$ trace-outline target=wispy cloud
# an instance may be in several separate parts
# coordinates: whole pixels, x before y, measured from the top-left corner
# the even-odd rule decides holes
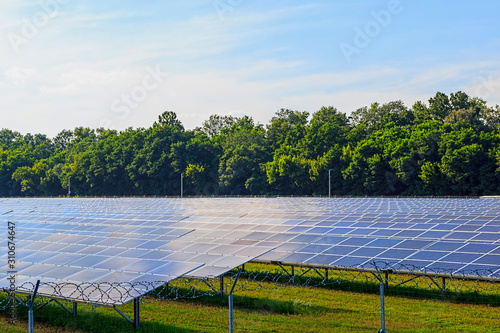
[[[34,77],[37,73],[36,69],[32,68],[13,67],[5,72],[6,76],[12,79],[13,83],[17,85],[20,84],[25,84],[27,79]]]
[[[432,12],[420,1],[404,13],[405,24],[394,24],[359,57],[348,66],[338,48],[339,40],[352,37],[353,27],[372,19],[369,12],[383,7],[367,1],[342,1],[278,2],[234,1],[233,10],[225,12],[222,21],[211,1],[201,0],[186,2],[154,1],[143,3],[112,0],[104,2],[68,2],[57,11],[57,15],[16,55],[6,37],[9,32],[20,33],[24,18],[30,19],[41,8],[39,3],[22,0],[3,4],[0,16],[0,62],[1,105],[3,110],[17,110],[3,120],[3,126],[26,132],[42,132],[52,135],[65,128],[80,126],[98,127],[105,118],[115,128],[150,126],[161,112],[173,109],[188,128],[198,126],[212,114],[247,114],[265,124],[280,107],[312,111],[329,104],[347,113],[376,101],[382,103],[401,98],[408,106],[417,100],[427,100],[439,90],[447,93],[463,90],[472,95],[479,94],[489,102],[500,101],[496,83],[499,65],[500,46],[495,28],[499,25],[493,9],[500,9],[500,2],[487,2],[488,11],[472,5],[450,7],[446,4],[436,3]],[[149,91],[146,97],[124,117],[118,117],[111,106],[114,100],[142,85],[147,72],[144,68],[157,66],[170,74],[156,89]],[[474,26],[474,33],[453,26],[469,26],[471,22],[484,22]],[[441,21],[437,22],[434,12],[444,13]],[[446,39],[442,38],[443,27],[447,28]],[[460,39],[454,35],[453,31],[460,31]]]

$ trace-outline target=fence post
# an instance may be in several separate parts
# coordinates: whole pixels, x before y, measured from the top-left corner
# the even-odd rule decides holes
[[[384,294],[384,282],[380,282],[380,299],[381,317],[381,328],[378,333],[387,333],[386,329],[385,328],[385,313]]]
[[[34,314],[33,309],[37,291],[39,287],[40,281],[41,280],[38,280],[33,294],[28,302],[28,313],[29,329],[29,333],[34,333]]]
[[[31,305],[28,309],[28,313],[29,329],[29,333],[33,333],[34,331],[34,317],[33,308]],[[30,301],[31,303],[31,300]]]

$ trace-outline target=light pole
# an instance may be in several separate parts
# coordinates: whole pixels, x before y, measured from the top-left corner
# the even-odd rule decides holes
[[[328,171],[328,175],[329,187],[328,185],[329,190],[328,195],[330,199],[331,195],[331,170],[333,169],[329,169]]]
[[[183,196],[183,178],[184,174],[182,172],[181,174],[181,194],[180,192],[181,199]]]
[[[70,180],[71,176],[69,176],[68,179],[68,198],[70,198],[71,193],[70,184]]]

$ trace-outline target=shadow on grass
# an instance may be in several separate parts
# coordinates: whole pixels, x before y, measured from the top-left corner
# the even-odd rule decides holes
[[[475,291],[459,291],[447,290],[443,291],[434,289],[425,289],[404,285],[395,287],[388,285],[390,286],[384,290],[386,296],[390,296],[401,297],[410,299],[427,300],[440,301],[454,303],[470,304],[475,305],[487,305],[496,307],[500,307],[500,295],[495,295],[482,293]],[[380,295],[380,287],[379,283],[358,282],[350,281],[325,286],[324,288],[334,290],[354,292],[359,292]]]
[[[35,332],[73,332],[92,333],[97,332],[101,333],[164,332],[181,333],[198,332],[194,329],[186,329],[159,322],[155,320],[141,321],[140,328],[136,331],[132,325],[112,309],[101,307],[94,309],[90,306],[79,306],[78,311],[78,316],[74,317],[69,313],[57,305],[52,303],[34,311],[34,318],[36,326]],[[285,301],[254,297],[234,295],[233,305],[235,309],[249,313],[254,312],[268,313],[283,315],[298,315],[319,316],[326,313],[352,313],[355,311],[340,309],[334,309],[327,307],[319,306],[306,302],[297,300],[293,301]],[[180,302],[191,304],[199,304],[207,307],[228,308],[229,306],[227,294],[223,299],[217,296],[203,296],[198,298],[178,300]],[[27,327],[28,319],[28,308],[21,306],[17,306],[16,317],[19,327]],[[131,319],[133,315],[131,306],[119,307]],[[5,319],[10,319],[10,309],[0,311],[0,315]]]
[[[78,308],[78,314],[75,318],[69,313],[57,305],[51,304],[40,309],[35,309],[34,314],[35,332],[68,332],[91,333],[136,333],[147,332],[155,333],[159,332],[184,333],[198,332],[192,329],[186,329],[154,321],[141,321],[139,329],[135,329],[132,324],[127,321],[111,308],[104,308],[100,307],[93,310],[91,306],[82,306]],[[19,305],[16,309],[16,327],[28,327],[28,308]],[[11,320],[11,316],[10,309],[0,311],[0,315],[5,319]],[[126,314],[130,318],[134,317],[132,312],[128,309],[119,309]],[[8,324],[11,328],[14,325]]]
[[[487,305],[495,307],[500,307],[500,294],[494,294],[490,292],[483,293],[479,291],[456,291],[448,289],[444,291],[436,289],[425,289],[414,286],[400,285],[396,287],[389,284],[389,288],[385,288],[385,295],[401,297],[412,299],[423,299],[447,302],[480,305]],[[334,290],[358,293],[375,294],[380,294],[380,283],[376,282],[350,280],[326,280],[323,278],[310,276],[306,277],[295,276],[293,279],[293,284],[287,284],[291,281],[289,277],[280,272],[276,273],[267,273],[262,276],[262,281],[273,283],[286,283],[287,285],[306,286],[330,290]],[[245,279],[244,273],[241,278]]]
[[[374,281],[351,280],[332,278],[327,280],[322,277],[314,276],[295,276],[293,279],[281,272],[254,272],[243,273],[240,278],[240,283],[246,283],[250,286],[253,282],[258,287],[255,289],[249,288],[249,290],[284,288],[289,287],[311,287],[321,289],[376,295],[380,295],[380,285],[378,281],[373,278]],[[454,303],[478,305],[488,305],[494,307],[500,307],[500,287],[496,286],[499,292],[493,292],[486,287],[484,292],[478,291],[446,289],[444,292],[436,288],[430,289],[404,284],[395,286],[393,281],[385,291],[385,295],[411,299],[440,301]],[[262,304],[268,302],[258,298],[247,301],[238,300],[239,306],[250,309],[253,308],[247,304],[254,304],[253,309],[258,309],[260,306],[264,308],[279,309],[275,312],[288,313],[294,313],[294,309],[293,305],[285,303],[276,305]],[[219,304],[220,299],[214,291],[211,296],[198,296],[194,297],[194,302],[201,302],[205,304]],[[182,299],[191,300],[193,294],[192,289],[181,287],[175,287],[175,296]],[[168,299],[172,298],[171,290],[166,292],[162,289],[155,293],[156,297]],[[231,273],[236,275],[236,270]],[[205,301],[205,299],[210,299],[210,301]],[[235,303],[237,298],[235,295]]]
[[[321,315],[327,313],[351,313],[354,311],[337,308],[333,309],[328,307],[320,306],[310,303],[298,300],[290,301],[283,301],[266,298],[252,297],[248,296],[234,295],[233,302],[233,307],[239,311],[254,312],[261,312],[284,315]],[[203,296],[198,298],[182,300],[183,302],[201,304],[205,306],[229,308],[229,303],[227,295],[222,299],[218,296]]]

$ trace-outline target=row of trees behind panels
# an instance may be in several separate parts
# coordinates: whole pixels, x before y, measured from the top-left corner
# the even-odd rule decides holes
[[[61,196],[67,193],[67,182],[71,179],[71,194],[79,196],[176,196],[180,194],[180,177],[184,174],[184,195],[328,195],[330,177],[332,195],[376,196],[458,196],[500,194],[500,106],[490,107],[483,99],[470,97],[461,91],[450,95],[438,93],[426,103],[418,102],[409,108],[398,100],[381,105],[377,103],[355,110],[349,117],[332,107],[324,107],[313,113],[280,109],[266,126],[256,122],[250,117],[212,116],[196,129],[186,131],[174,112],[164,112],[150,128],[130,128],[120,132],[104,129],[79,128],[61,131],[53,140],[42,134],[24,135],[4,128],[0,133],[0,196]]]

